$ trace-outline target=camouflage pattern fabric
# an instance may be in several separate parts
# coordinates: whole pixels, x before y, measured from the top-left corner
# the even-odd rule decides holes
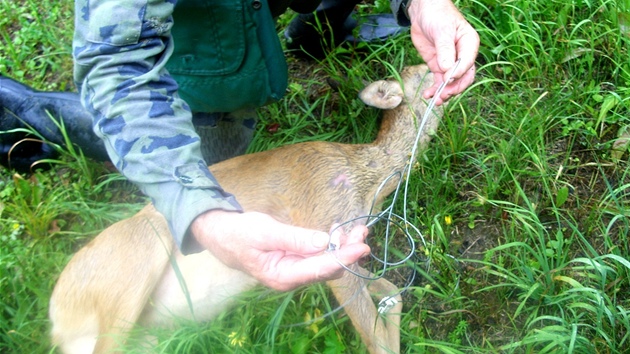
[[[111,159],[118,169],[144,193],[149,196],[157,209],[165,216],[177,244],[185,254],[201,251],[201,247],[191,236],[187,236],[189,226],[197,216],[209,210],[219,209],[231,211],[243,211],[235,198],[221,188],[208,170],[202,156],[200,138],[194,128],[190,109],[177,93],[178,85],[164,68],[173,50],[173,43],[170,37],[175,0],[76,0],[75,5],[75,34],[73,42],[73,54],[75,61],[74,76],[84,105],[94,117],[93,130],[103,139]]]

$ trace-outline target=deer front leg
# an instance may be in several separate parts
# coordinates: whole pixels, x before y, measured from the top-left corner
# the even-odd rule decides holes
[[[399,353],[400,347],[399,331],[400,315],[402,304],[398,295],[397,304],[385,314],[380,315],[372,299],[372,294],[394,295],[397,291],[394,285],[383,279],[371,282],[360,278],[346,271],[341,278],[327,282],[340,305],[345,305],[344,309],[350,318],[353,325],[359,333],[369,352],[373,354],[390,353]],[[370,275],[367,271],[359,267],[355,267],[361,274]]]

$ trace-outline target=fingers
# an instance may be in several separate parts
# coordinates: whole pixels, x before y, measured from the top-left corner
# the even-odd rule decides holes
[[[361,243],[365,242],[365,238],[367,237],[369,231],[367,227],[364,225],[358,225],[354,227],[353,227],[347,239],[347,244],[356,243]]]
[[[450,48],[437,47],[438,63],[441,67],[444,74],[440,83],[446,78],[450,78],[450,81],[440,95],[436,104],[439,105],[451,97],[461,93],[474,82],[475,72],[475,60],[478,53],[479,43],[479,37],[476,31],[467,23],[463,23],[458,26],[457,36],[454,45],[452,43]],[[457,65],[455,60],[451,64],[450,59],[453,52],[459,62]],[[451,65],[447,67],[443,66],[447,63]],[[436,86],[432,94],[435,94]],[[445,53],[440,53],[441,49]]]
[[[370,247],[364,243],[368,232],[367,228],[361,225],[352,229],[346,240],[338,250],[334,252],[334,255],[343,265],[348,266],[355,263],[364,257],[367,257],[370,253]]]
[[[267,215],[259,213],[238,213],[219,211],[211,211],[197,217],[191,226],[194,237],[215,256],[226,265],[249,274],[265,285],[278,290],[285,291],[305,284],[337,278],[343,274],[344,269],[342,264],[347,266],[370,254],[370,248],[364,242],[367,232],[366,226],[357,226],[348,233],[344,233],[342,227],[334,231],[334,239],[338,246],[333,252],[326,252],[331,237],[327,233],[288,225],[279,222]]]
[[[474,65],[479,46],[479,35],[456,8],[450,0],[416,0],[410,4],[409,12],[412,19],[411,35],[413,43],[435,76],[435,84],[423,92],[423,96],[427,99],[433,97],[445,78],[452,78],[436,100],[436,104],[440,105],[451,97],[464,91],[474,80],[475,69]],[[434,14],[440,14],[439,19]],[[457,59],[460,63],[455,66]]]
[[[369,254],[370,250],[369,246],[363,243],[355,243],[341,248],[333,254],[328,252],[306,258],[299,255],[290,255],[286,254],[274,265],[275,272],[265,272],[256,276],[264,285],[280,291],[288,291],[303,285],[340,278],[345,270],[339,262],[347,266],[351,265]]]
[[[330,234],[330,244],[328,250],[334,249],[338,249],[342,245],[355,243],[364,242],[367,236],[368,232],[368,228],[364,225],[357,225],[352,228],[349,234],[346,235],[343,231],[340,224],[335,224],[331,227]]]
[[[436,33],[436,36],[434,44],[436,53],[436,58],[437,70],[434,71],[446,74],[450,70],[452,69],[455,63],[458,53],[456,50],[455,44],[453,40],[456,35],[455,29],[450,26],[444,27]]]
[[[438,106],[442,104],[452,97],[461,93],[474,82],[475,74],[475,67],[474,65],[466,71],[460,78],[453,80],[448,84],[444,88],[440,94],[440,97],[436,97],[436,105]],[[427,99],[433,97],[442,83],[444,77],[448,77],[448,75],[443,75],[435,72],[435,84],[423,92],[423,96]]]
[[[259,277],[265,285],[280,291],[287,291],[306,284],[334,279],[340,277],[345,270],[342,264],[347,267],[370,254],[370,247],[363,242],[368,232],[366,226],[357,226],[352,229],[350,233],[346,234],[339,228],[334,229],[331,238],[333,242],[338,242],[336,248],[330,252],[325,252],[315,255],[306,256],[302,254],[286,253],[278,258],[269,258],[275,261],[271,267],[274,271],[267,272]]]
[[[324,232],[288,225],[272,220],[266,229],[265,235],[259,241],[263,243],[257,246],[263,251],[271,251],[280,250],[295,254],[308,255],[320,253],[327,249],[331,236]]]
[[[445,77],[451,77],[453,81],[457,81],[465,76],[469,75],[471,68],[474,71],[475,60],[478,54],[479,42],[479,37],[476,31],[466,21],[456,26],[455,32],[451,33],[446,32],[440,35],[439,42],[436,46],[439,68]]]
[[[447,77],[449,81],[441,93],[440,97],[436,98],[436,105],[440,105],[451,97],[461,93],[474,82],[475,70],[475,59],[477,55],[479,42],[479,38],[476,32],[471,28],[454,43],[448,40],[448,36],[440,36],[440,41],[445,40],[436,44],[436,51],[438,70],[434,71],[435,77],[435,84],[424,92],[424,98],[432,97],[437,91],[440,86]]]
[[[338,249],[343,244],[363,242],[368,232],[367,227],[360,225],[354,227],[348,235],[344,233],[342,228],[335,224],[331,229],[331,234],[303,228],[291,226],[279,223],[278,232],[271,235],[265,239],[267,246],[263,249],[270,250],[282,250],[287,252],[306,256],[319,253],[329,249],[332,244],[334,249]]]
[[[464,28],[457,32],[459,35],[456,39],[455,43],[457,54],[457,59],[461,61],[457,69],[453,74],[453,77],[457,79],[469,75],[471,70],[474,78],[474,73],[475,61],[478,54],[480,41],[478,33],[467,23],[459,26]]]
[[[276,267],[277,273],[268,275],[262,279],[263,284],[277,290],[284,291],[290,290],[302,285],[339,278],[345,270],[340,264],[341,263],[348,266],[369,255],[370,251],[369,246],[364,243],[353,243],[342,247],[333,254],[328,252],[317,255],[304,258],[298,255],[286,255],[277,263]]]
[[[278,290],[290,290],[302,285],[339,278],[345,270],[339,263],[348,266],[355,263],[370,254],[370,247],[364,243],[354,243],[345,246],[336,251],[334,255],[330,253],[323,253],[319,255],[305,258],[299,258],[296,256],[288,256],[282,262],[278,264],[280,272],[279,272],[275,282],[269,285]]]

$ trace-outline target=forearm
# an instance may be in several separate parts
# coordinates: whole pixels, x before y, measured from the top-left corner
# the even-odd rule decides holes
[[[177,93],[177,85],[164,68],[173,48],[170,35],[172,4],[166,3],[141,9],[122,1],[102,1],[84,10],[78,0],[74,43],[75,73],[83,104],[94,116],[94,130],[104,141],[110,157],[118,169],[152,199],[156,207],[166,217],[176,242],[187,251],[200,251],[196,244],[183,245],[187,231],[194,218],[206,211],[214,209],[241,210],[232,196],[224,192],[208,171],[199,148],[200,141],[194,129],[189,108]],[[187,242],[194,239],[188,236]]]

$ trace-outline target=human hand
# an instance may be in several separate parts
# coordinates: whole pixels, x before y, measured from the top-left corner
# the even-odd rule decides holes
[[[475,74],[475,60],[479,47],[479,37],[477,33],[450,0],[410,0],[408,12],[411,23],[411,38],[414,45],[434,75],[435,81],[434,85],[423,92],[425,99],[433,96],[446,77],[451,77],[451,82],[446,85],[440,96],[436,98],[436,105],[440,105],[451,97],[460,93],[464,90],[473,82]],[[454,72],[450,73],[458,59],[462,60]]]
[[[267,286],[280,291],[286,291],[305,284],[337,278],[341,276],[344,270],[337,260],[347,266],[370,254],[370,248],[363,242],[368,232],[365,226],[355,226],[349,234],[344,234],[339,227],[333,234],[332,239],[340,238],[335,253],[325,252],[331,237],[327,233],[283,224],[265,214],[252,212],[241,213],[213,210],[198,216],[191,226],[191,231],[200,244],[208,250],[226,265],[249,274]]]

